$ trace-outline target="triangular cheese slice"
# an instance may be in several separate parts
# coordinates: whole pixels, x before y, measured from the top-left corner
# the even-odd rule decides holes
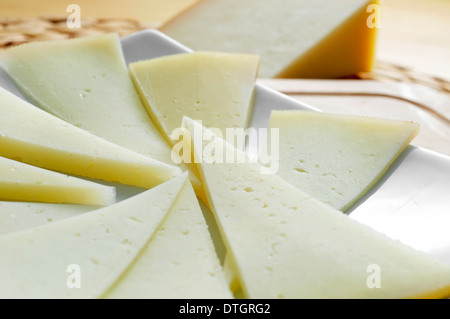
[[[186,10],[175,16],[159,28],[160,31],[196,51],[207,50],[257,54],[261,56],[260,76],[265,78],[276,77],[284,77],[335,78],[370,70],[374,61],[376,36],[381,21],[379,0],[325,0],[319,1],[297,0],[280,1],[270,0],[246,0],[231,2],[227,0],[207,0]]]
[[[126,66],[117,33],[104,35],[72,39],[29,43],[0,52],[0,65],[31,100],[43,109],[66,121],[106,140],[170,165],[174,165],[170,147],[155,127],[139,97]],[[190,177],[198,188],[199,180],[191,173]]]
[[[70,124],[22,100],[6,90],[0,88],[0,156],[17,159],[26,163],[44,168],[66,173],[141,187],[150,188],[170,179],[182,171],[177,167],[166,164],[114,144]]]
[[[115,282],[149,240],[171,207],[186,179],[184,174],[150,190],[108,207],[50,224],[6,235],[0,237],[0,289],[0,298],[98,298]]]
[[[229,288],[217,255],[205,220],[194,192],[190,184],[187,180],[176,201],[162,224],[147,245],[126,272],[104,297],[115,299],[131,298],[196,299],[233,298],[232,294]]]
[[[420,126],[415,122],[389,120],[356,116],[332,114],[308,111],[272,111],[270,121],[270,128],[278,130],[279,140],[273,140],[272,143],[279,142],[279,175],[308,194],[342,211],[347,209],[367,192],[383,175],[390,166],[417,134]]]
[[[310,197],[278,176],[266,174],[260,165],[248,161],[229,163],[210,157],[206,151],[201,158],[203,145],[197,144],[202,139],[194,136],[194,150],[203,161],[198,166],[209,202],[220,228],[229,252],[236,266],[236,270],[245,298],[370,298],[442,297],[450,294],[450,266],[440,262],[351,219],[346,215]],[[238,152],[233,146],[217,139],[215,145],[224,147],[224,156]],[[202,128],[194,121],[186,119],[184,124],[192,133]],[[211,142],[209,138],[203,140],[208,146]],[[203,133],[208,129],[203,127]]]
[[[91,205],[108,205],[114,203],[116,194],[114,187],[107,186],[66,175],[33,166],[1,157],[0,158],[0,200],[23,201],[57,203],[88,204]]]
[[[0,201],[0,236],[7,234],[43,225],[61,220],[67,218],[76,216],[86,212],[98,209],[98,206],[86,205],[60,204],[29,202],[16,202]]]
[[[130,64],[130,71],[140,94],[155,124],[159,125],[160,130],[170,143],[174,143],[171,136],[175,129],[180,128],[183,116],[187,116],[197,120],[201,120],[206,127],[220,128],[224,135],[227,128],[247,128],[252,107],[255,83],[259,65],[259,57],[255,55],[212,52],[195,52],[171,55]]]

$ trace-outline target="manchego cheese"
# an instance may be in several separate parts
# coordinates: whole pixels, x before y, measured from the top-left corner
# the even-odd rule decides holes
[[[91,211],[98,209],[98,206],[88,205],[64,204],[28,202],[0,201],[0,236],[6,234],[15,232],[40,226],[72,217]]]
[[[231,163],[217,161],[207,152],[202,152],[206,140],[209,144],[210,138],[204,139],[202,133],[211,136],[212,132],[206,133],[207,129],[189,118],[185,118],[184,125],[192,133],[202,131],[201,138],[193,137],[193,148],[202,162],[197,164],[211,209],[214,213],[229,253],[234,263],[236,272],[245,298],[404,298],[425,296],[444,297],[450,294],[450,266],[432,258],[351,219],[346,215],[328,205],[322,203],[296,188],[275,174],[261,174],[262,169],[259,164],[250,161]],[[222,147],[224,154],[240,152],[216,136],[216,148]]]
[[[97,205],[108,205],[114,203],[116,198],[116,192],[114,187],[107,186],[51,171],[8,159],[0,156],[0,200],[58,203],[84,204]]]
[[[233,298],[215,250],[208,228],[197,199],[190,183],[187,179],[178,197],[161,225],[133,263],[114,285],[103,297],[109,299],[146,298],[157,299],[161,298],[194,299]]]
[[[171,136],[175,129],[180,128],[183,116],[188,116],[195,119],[203,121],[203,125],[220,129],[224,135],[227,128],[247,128],[252,108],[255,84],[259,65],[259,57],[255,55],[214,52],[194,52],[177,54],[133,63],[130,64],[130,71],[143,100],[155,124],[157,124],[169,143],[173,143]]]
[[[113,33],[67,40],[59,40],[28,43],[0,52],[0,66],[35,104],[50,113],[74,125],[111,142],[169,165],[174,165],[171,155],[171,148],[153,124],[134,86],[126,66],[118,35]],[[199,187],[198,178],[191,172],[190,177],[195,187]],[[181,169],[187,168],[181,163]],[[115,171],[109,167],[107,171]]]
[[[29,164],[69,174],[82,176],[146,188],[150,188],[170,179],[182,172],[178,167],[163,163],[110,142],[72,125],[26,102],[0,87],[0,156],[22,161]]]
[[[204,0],[172,18],[158,29],[195,51],[210,50],[229,52],[257,54],[261,56],[260,77],[304,78],[334,78],[371,70],[374,59],[377,29],[381,24],[381,14],[378,0],[290,0],[286,1],[272,0]]]
[[[121,275],[132,262],[152,236],[170,209],[187,179],[186,173],[169,181],[114,205],[45,225],[0,236],[0,298],[5,299],[45,298],[56,299],[79,298],[99,298]]]
[[[365,194],[383,175],[395,160],[409,144],[419,131],[419,124],[414,122],[324,113],[309,111],[272,111],[269,125],[271,129],[278,129],[279,145],[279,166],[278,175],[310,195],[323,202],[329,204],[339,210],[344,211]]]

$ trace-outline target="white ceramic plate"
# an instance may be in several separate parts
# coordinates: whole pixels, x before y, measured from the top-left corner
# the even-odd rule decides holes
[[[421,148],[410,146],[399,158],[390,169],[368,194],[357,203],[347,212],[351,217],[411,246],[450,264],[450,158],[446,156]],[[190,49],[159,32],[154,30],[146,30],[128,36],[121,39],[123,51],[127,63],[173,54],[192,51]],[[261,85],[257,85],[255,100],[250,126],[256,128],[262,128],[267,127],[271,110],[276,109],[299,109],[318,110],[273,90]],[[19,96],[25,98],[10,80],[7,75],[0,71],[0,85]],[[121,196],[126,197],[138,191],[132,188],[120,189]]]

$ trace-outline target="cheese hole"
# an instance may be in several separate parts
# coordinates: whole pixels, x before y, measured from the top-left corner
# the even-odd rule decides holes
[[[249,187],[244,188],[244,191],[249,192],[253,192],[254,191],[253,188]]]
[[[304,170],[306,169],[300,168],[294,168],[294,170],[300,173],[306,173],[307,175],[308,171]]]

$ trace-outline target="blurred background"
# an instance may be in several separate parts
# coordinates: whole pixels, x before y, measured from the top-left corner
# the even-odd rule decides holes
[[[378,36],[375,67],[373,71],[355,75],[347,79],[314,80],[298,79],[259,79],[260,82],[302,101],[325,111],[365,115],[382,116],[390,118],[419,121],[423,129],[413,143],[450,156],[450,0],[383,0],[382,5],[381,25]],[[178,13],[195,4],[199,0],[42,0],[38,1],[20,0],[0,0],[0,49],[35,40],[50,40],[93,35],[108,32],[117,32],[122,36],[147,28],[156,28]],[[70,14],[66,9],[73,2],[81,7],[82,29],[67,29],[66,19]]]

